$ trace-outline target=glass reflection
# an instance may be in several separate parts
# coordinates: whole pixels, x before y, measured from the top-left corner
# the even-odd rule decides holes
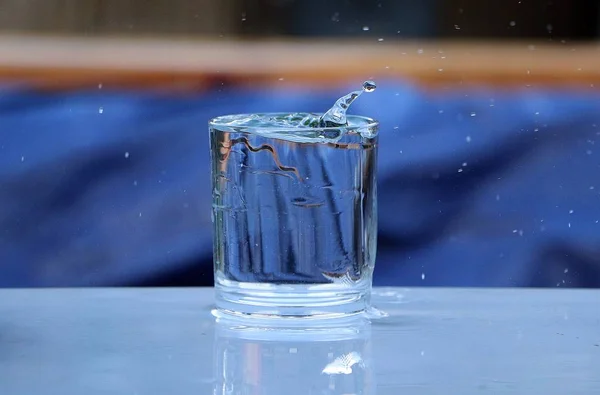
[[[328,323],[318,322],[305,323],[292,325],[266,321],[259,322],[254,320],[250,322],[232,318],[218,317],[216,322],[215,339],[215,382],[214,395],[279,395],[283,394],[322,395],[369,395],[375,393],[375,387],[371,357],[371,333],[370,322],[362,317],[355,317]]]

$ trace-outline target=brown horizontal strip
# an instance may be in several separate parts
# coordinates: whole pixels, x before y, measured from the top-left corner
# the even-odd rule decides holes
[[[102,86],[165,88],[187,90],[199,90],[217,84],[237,84],[248,85],[265,84],[310,83],[316,86],[334,84],[352,79],[359,80],[370,78],[402,78],[428,85],[476,84],[515,85],[576,85],[585,87],[600,85],[600,45],[594,44],[507,42],[458,42],[448,41],[419,43],[387,40],[382,42],[360,41],[237,41],[225,39],[199,40],[175,40],[110,37],[106,38],[12,36],[0,36],[0,81],[22,82],[43,89],[63,89]]]

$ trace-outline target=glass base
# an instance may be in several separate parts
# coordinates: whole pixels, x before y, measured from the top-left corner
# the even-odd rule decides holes
[[[352,287],[341,284],[286,284],[244,283],[221,279],[215,279],[215,296],[217,309],[222,313],[242,317],[273,318],[277,317],[286,318],[312,318],[321,319],[347,317],[365,312],[369,304],[371,286],[370,282],[363,281]]]

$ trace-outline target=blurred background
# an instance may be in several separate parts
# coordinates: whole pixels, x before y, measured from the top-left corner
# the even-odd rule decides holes
[[[211,196],[207,122],[211,117],[231,113],[275,111],[325,111],[338,97],[358,88],[365,79],[377,80],[378,90],[353,104],[352,112],[381,120],[379,168],[379,246],[374,285],[423,286],[469,286],[600,287],[600,0],[535,0],[381,0],[0,0],[0,287],[133,286],[212,285]]]

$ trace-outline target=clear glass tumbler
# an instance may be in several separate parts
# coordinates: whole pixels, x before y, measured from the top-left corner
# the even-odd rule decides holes
[[[378,123],[372,119],[358,116],[348,116],[348,126],[318,128],[261,126],[260,122],[240,126],[231,120],[252,117],[259,119],[281,116],[283,114],[256,114],[218,117],[209,122],[212,167],[214,270],[217,309],[233,314],[296,317],[330,317],[358,313],[365,310],[369,305],[376,251],[377,228],[376,171]]]

